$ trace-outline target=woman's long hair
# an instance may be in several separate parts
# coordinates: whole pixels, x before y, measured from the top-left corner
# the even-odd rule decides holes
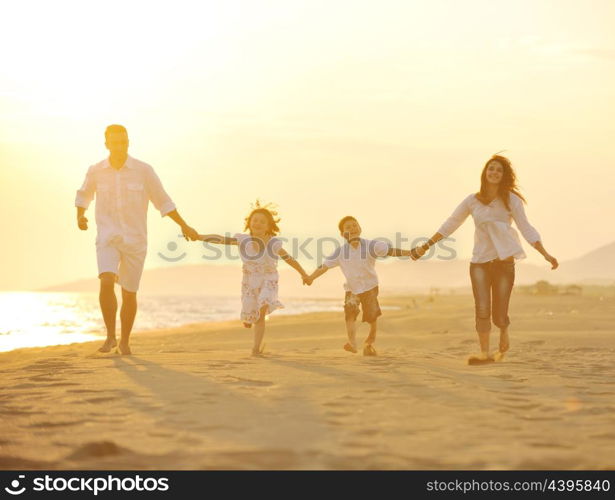
[[[486,163],[482,171],[480,192],[477,195],[477,199],[484,204],[488,204],[487,199],[487,187],[488,183],[487,178],[487,168],[492,161],[496,161],[502,165],[503,169],[503,174],[502,179],[498,187],[498,191],[497,196],[501,198],[507,210],[510,211],[510,192],[519,197],[523,202],[527,202],[518,189],[516,175],[509,159],[499,154],[494,154]]]

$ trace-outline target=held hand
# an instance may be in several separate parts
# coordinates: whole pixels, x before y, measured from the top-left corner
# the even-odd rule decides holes
[[[548,255],[545,255],[545,260],[547,260],[551,265],[552,266],[551,269],[554,270],[558,268],[559,264],[556,258],[550,255],[551,254],[546,254]]]
[[[87,230],[88,228],[88,219],[84,216],[80,216],[82,217],[78,217],[77,221],[79,229],[82,230]]]
[[[183,226],[182,229],[182,233],[186,240],[188,241],[195,241],[199,239],[199,235],[197,231],[193,228],[189,226]]]
[[[307,276],[307,275],[302,277],[303,284],[306,285],[311,286],[313,282],[313,278],[310,277],[312,276]]]
[[[418,247],[414,247],[411,251],[411,256],[412,260],[417,260],[423,256],[426,252],[426,250],[421,246],[416,246]]]

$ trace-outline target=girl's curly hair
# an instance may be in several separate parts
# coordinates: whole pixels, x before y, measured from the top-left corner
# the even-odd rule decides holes
[[[264,215],[268,222],[268,226],[267,234],[273,236],[277,235],[280,231],[278,224],[281,220],[278,216],[278,213],[275,205],[271,203],[262,204],[257,198],[256,202],[251,205],[252,209],[249,215],[245,219],[245,225],[244,230],[249,231],[251,219],[254,215],[259,213]]]

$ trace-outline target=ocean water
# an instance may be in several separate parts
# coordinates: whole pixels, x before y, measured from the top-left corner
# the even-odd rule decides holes
[[[19,348],[66,344],[101,339],[105,337],[105,329],[99,307],[97,293],[16,292],[0,292],[0,351],[8,351]],[[139,309],[133,331],[139,331],[180,326],[191,323],[231,320],[238,320],[241,306],[239,297],[215,297],[195,295],[178,296],[150,295],[139,295]],[[281,299],[286,308],[275,311],[274,315],[295,314],[323,311],[343,311],[341,300],[295,300]],[[119,312],[117,327],[119,336]],[[122,300],[118,295],[119,306]]]

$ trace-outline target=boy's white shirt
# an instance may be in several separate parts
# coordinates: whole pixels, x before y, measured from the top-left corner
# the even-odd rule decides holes
[[[387,255],[390,247],[385,241],[370,240],[359,238],[359,244],[355,249],[351,244],[347,242],[336,250],[332,255],[326,258],[322,265],[328,268],[340,267],[346,279],[344,286],[345,290],[357,294],[365,292],[378,286],[378,277],[375,268],[376,257],[383,257]]]

